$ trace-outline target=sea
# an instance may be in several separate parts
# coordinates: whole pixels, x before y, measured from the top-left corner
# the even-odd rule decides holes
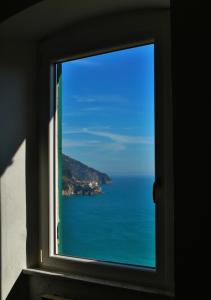
[[[154,177],[134,176],[122,177],[112,176],[112,184],[102,185],[102,194],[87,196],[76,195],[68,197],[63,197],[60,202],[59,250],[59,254],[61,255],[92,259],[102,261],[154,268],[155,264],[155,207],[152,196],[152,189]]]

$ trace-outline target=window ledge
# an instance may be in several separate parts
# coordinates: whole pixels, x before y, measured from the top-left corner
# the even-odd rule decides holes
[[[170,291],[159,289],[147,287],[120,282],[108,280],[105,280],[97,278],[85,276],[74,274],[68,273],[68,274],[61,272],[44,269],[38,268],[26,268],[28,269],[23,269],[23,274],[29,275],[32,276],[49,276],[53,278],[58,278],[74,280],[96,284],[104,285],[104,286],[120,288],[133,291],[138,291],[144,293],[150,294],[167,296],[172,298],[173,300],[174,296],[174,293]]]

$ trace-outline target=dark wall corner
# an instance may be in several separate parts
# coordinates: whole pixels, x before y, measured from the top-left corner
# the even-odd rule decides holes
[[[29,288],[29,278],[25,275],[21,273],[19,277],[15,283],[9,294],[6,299],[7,300],[15,300],[19,299],[24,300],[28,300],[30,299]]]
[[[3,1],[5,2],[1,3],[0,12],[0,23],[2,22],[13,15],[14,15],[19,12],[33,5],[34,5],[39,2],[44,1],[42,0],[20,0],[18,1]]]

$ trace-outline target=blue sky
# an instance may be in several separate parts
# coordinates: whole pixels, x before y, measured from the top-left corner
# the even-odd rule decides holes
[[[76,60],[62,63],[62,152],[100,171],[105,172],[110,175],[154,175],[154,45],[150,44],[133,48]]]

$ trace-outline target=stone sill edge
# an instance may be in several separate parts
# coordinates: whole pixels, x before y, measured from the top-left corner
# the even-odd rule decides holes
[[[56,277],[66,279],[74,280],[91,283],[118,288],[120,288],[133,291],[138,291],[144,293],[167,296],[174,298],[174,294],[171,292],[163,290],[151,288],[148,288],[141,286],[134,285],[126,283],[119,282],[100,279],[86,276],[82,276],[74,274],[68,274],[56,271],[51,271],[39,268],[25,268],[27,269],[23,269],[23,274],[29,275],[32,276],[45,276]]]

